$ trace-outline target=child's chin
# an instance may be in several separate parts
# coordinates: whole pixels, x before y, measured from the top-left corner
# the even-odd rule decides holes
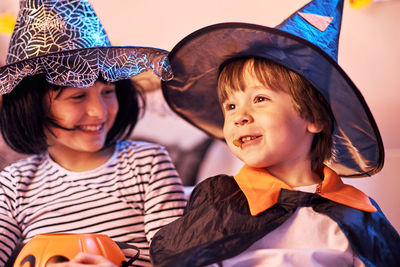
[[[265,164],[261,163],[262,162],[246,159],[248,160],[244,159],[244,160],[242,159],[243,162],[247,165],[254,168],[264,168],[266,167]]]

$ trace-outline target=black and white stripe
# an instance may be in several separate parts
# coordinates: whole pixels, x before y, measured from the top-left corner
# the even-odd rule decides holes
[[[0,265],[5,263],[19,239],[26,241],[30,240],[35,234],[54,232],[89,233],[99,233],[106,234],[118,242],[124,242],[139,247],[141,253],[139,265],[150,265],[149,248],[149,242],[158,229],[180,216],[186,203],[181,182],[168,154],[164,148],[158,145],[143,142],[121,141],[116,144],[115,152],[107,163],[93,170],[82,172],[69,172],[51,160],[48,154],[33,156],[6,167],[0,174]],[[123,251],[128,256],[133,252],[128,249]]]

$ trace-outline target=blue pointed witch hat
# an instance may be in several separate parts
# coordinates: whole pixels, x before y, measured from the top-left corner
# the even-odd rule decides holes
[[[0,95],[11,92],[24,77],[45,72],[47,81],[55,85],[78,87],[83,88],[91,86],[101,74],[104,79],[111,82],[132,77],[145,71],[150,70],[162,79],[168,80],[172,74],[169,67],[167,56],[167,51],[155,48],[130,46],[112,46],[101,23],[90,4],[87,0],[21,0],[20,9],[10,43],[5,66],[0,68]]]
[[[169,54],[169,58],[174,76],[172,80],[161,83],[164,96],[171,109],[188,122],[214,137],[222,139],[223,115],[218,101],[217,90],[217,80],[221,66],[235,58],[250,57],[259,57],[269,59],[290,69],[305,78],[322,94],[332,111],[334,118],[332,157],[325,163],[343,177],[359,177],[373,175],[383,167],[384,157],[383,143],[376,123],[360,91],[337,63],[338,51],[338,44],[344,0],[314,0],[304,6],[275,28],[245,23],[224,23],[212,25],[193,32],[178,43]]]

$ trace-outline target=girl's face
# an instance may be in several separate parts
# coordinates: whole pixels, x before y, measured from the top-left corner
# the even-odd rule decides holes
[[[260,168],[268,168],[271,172],[275,171],[277,173],[291,166],[307,161],[314,133],[319,131],[314,125],[302,119],[294,109],[290,95],[282,90],[273,90],[262,84],[253,74],[246,72],[244,78],[244,91],[237,91],[231,92],[227,99],[222,105],[225,120],[223,129],[225,138],[229,147],[235,155],[249,166]]]
[[[47,140],[49,145],[49,152],[52,156],[56,154],[60,155],[82,153],[90,153],[100,151],[104,146],[107,134],[114,123],[119,107],[114,84],[108,84],[97,81],[94,85],[88,88],[82,88],[68,87],[61,90],[54,91],[50,90],[44,104],[45,108],[49,112],[49,116],[60,126],[68,129],[64,129],[52,125],[48,125],[50,131],[46,131]]]

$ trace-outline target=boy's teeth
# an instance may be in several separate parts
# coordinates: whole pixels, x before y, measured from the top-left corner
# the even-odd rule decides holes
[[[243,143],[249,141],[250,141],[256,138],[255,136],[249,136],[241,138],[241,140]]]
[[[255,136],[247,136],[245,137],[244,137],[237,139],[234,140],[233,143],[235,146],[239,147],[244,143],[252,140],[258,138]]]

